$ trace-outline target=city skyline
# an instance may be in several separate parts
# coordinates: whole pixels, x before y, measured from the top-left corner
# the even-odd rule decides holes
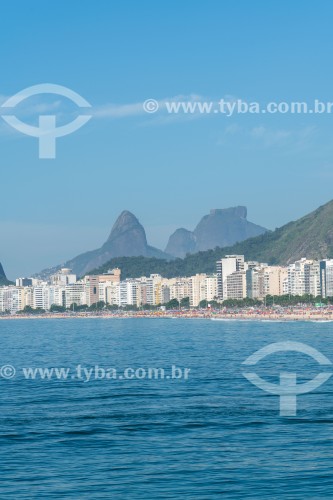
[[[223,305],[226,300],[239,301],[250,299],[255,302],[262,301],[266,304],[266,297],[281,297],[285,296],[333,299],[333,259],[325,259],[317,260],[304,257],[286,266],[276,266],[256,261],[246,261],[243,255],[226,255],[216,262],[216,273],[197,273],[191,276],[180,276],[167,278],[158,273],[153,273],[148,276],[121,279],[121,269],[115,268],[101,274],[88,274],[80,279],[68,268],[63,268],[51,275],[47,281],[39,278],[17,278],[15,285],[0,286],[0,313],[13,314],[35,310],[59,312],[59,307],[63,311],[78,308],[96,308],[102,309],[109,306],[143,308],[165,306],[175,301],[190,308],[206,307],[212,303]]]

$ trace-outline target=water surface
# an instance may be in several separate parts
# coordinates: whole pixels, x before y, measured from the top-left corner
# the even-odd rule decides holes
[[[279,417],[278,397],[269,395],[249,383],[242,375],[242,362],[256,350],[272,342],[291,340],[308,343],[333,360],[332,323],[290,323],[155,319],[71,319],[65,320],[34,320],[0,321],[0,365],[12,365],[18,370],[14,379],[0,379],[1,399],[0,427],[1,433],[1,471],[0,498],[27,499],[208,499],[229,498],[306,499],[333,498],[332,458],[333,420],[333,379],[314,392],[299,397],[297,417]],[[127,367],[162,367],[168,370],[172,365],[191,368],[188,380],[92,380],[88,383],[76,380],[25,380],[21,371],[23,367],[74,367],[79,364],[86,367],[116,367],[120,374]],[[277,384],[280,370],[297,372],[300,384],[323,370],[305,355],[285,353],[274,355],[261,361],[255,370],[264,378]]]

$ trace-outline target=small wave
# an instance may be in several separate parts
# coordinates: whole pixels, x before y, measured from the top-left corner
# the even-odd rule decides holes
[[[310,322],[317,323],[329,323],[333,322],[333,320],[317,320],[314,319],[310,320]]]

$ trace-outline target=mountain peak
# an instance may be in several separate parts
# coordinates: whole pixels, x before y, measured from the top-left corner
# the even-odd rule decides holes
[[[136,222],[139,223],[139,222],[136,216],[131,212],[127,210],[123,210],[119,216],[114,224],[115,225],[116,225],[118,221],[126,220],[129,221],[131,220]]]
[[[127,210],[123,210],[113,225],[110,235],[104,244],[98,249],[83,253],[64,263],[60,266],[56,266],[56,268],[65,267],[71,268],[76,275],[81,276],[101,266],[106,262],[113,258],[120,257],[135,257],[139,256],[169,259],[172,257],[166,254],[162,251],[148,245],[145,230],[135,215]],[[41,271],[38,275],[44,279],[54,273],[55,267]]]
[[[116,256],[146,255],[147,251],[147,242],[145,230],[135,215],[125,209],[115,221],[108,239],[104,246],[112,247],[112,253]]]
[[[170,236],[168,244],[165,251],[176,257],[182,258],[188,253],[193,253],[219,247],[223,247],[230,246],[251,237],[257,236],[266,232],[265,228],[252,223],[247,220],[247,208],[244,206],[237,206],[221,209],[211,209],[209,214],[204,216],[192,232],[182,228],[177,230]]]
[[[237,207],[232,207],[224,209],[212,209],[210,210],[210,214],[211,216],[218,215],[226,215],[228,214],[233,216],[242,218],[246,219],[247,217],[247,207],[243,206],[235,206]]]
[[[310,259],[321,259],[333,257],[333,201],[331,201],[299,219],[288,223],[272,232],[268,232],[259,238],[252,238],[228,248],[228,253],[233,254],[244,254],[248,260],[255,260],[272,264],[278,264],[287,265],[305,256]]]
[[[136,228],[144,233],[145,238],[145,232],[143,227],[140,223],[136,216],[128,210],[123,210],[116,220],[113,226],[110,234],[108,240],[113,239],[116,234],[123,233],[127,231],[134,229],[132,228]]]

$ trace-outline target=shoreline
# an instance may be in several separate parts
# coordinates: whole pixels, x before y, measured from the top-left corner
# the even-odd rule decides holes
[[[48,319],[130,319],[138,318],[163,319],[203,319],[217,321],[249,321],[272,322],[308,321],[311,322],[333,322],[333,310],[320,311],[311,309],[312,310],[304,310],[279,312],[267,311],[249,311],[247,312],[243,311],[226,313],[194,311],[174,312],[149,311],[141,312],[125,312],[112,314],[103,312],[98,314],[94,313],[46,313],[38,315],[28,314],[20,314],[0,316],[0,320],[31,320],[35,319],[39,320]]]

